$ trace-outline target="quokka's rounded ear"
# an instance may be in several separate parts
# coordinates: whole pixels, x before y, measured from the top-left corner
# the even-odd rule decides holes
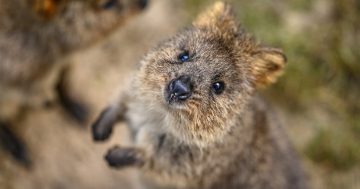
[[[238,25],[235,20],[235,16],[232,9],[230,5],[224,2],[219,1],[215,3],[197,17],[193,22],[194,26],[199,28],[210,27],[219,29],[223,32],[234,32],[238,29]]]
[[[261,47],[263,48],[258,49],[252,56],[253,59],[251,63],[252,73],[254,75],[256,87],[259,88],[265,87],[269,85],[270,84],[275,83],[278,77],[283,74],[284,67],[287,61],[286,57],[281,49],[271,48],[267,48]]]
[[[59,8],[66,0],[32,0],[32,6],[35,12],[36,13],[41,17],[44,19],[50,19],[58,12]]]

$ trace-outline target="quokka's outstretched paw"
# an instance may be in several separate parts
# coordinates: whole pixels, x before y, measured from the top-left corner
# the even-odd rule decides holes
[[[92,132],[93,140],[98,141],[104,141],[109,138],[110,134],[111,136],[113,126],[114,126],[117,121],[117,111],[110,107],[108,107],[103,111],[92,126]]]
[[[143,163],[143,161],[141,157],[142,154],[141,153],[138,149],[132,148],[124,148],[117,146],[115,146],[109,150],[105,157],[106,162],[107,160],[108,165],[114,168],[122,168],[128,166],[141,166]]]

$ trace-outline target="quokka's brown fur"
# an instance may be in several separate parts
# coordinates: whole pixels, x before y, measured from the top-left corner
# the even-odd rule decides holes
[[[43,74],[43,70],[50,66],[56,59],[76,50],[90,45],[106,36],[114,29],[124,22],[127,18],[139,11],[141,8],[139,1],[121,0],[91,0],[87,1],[69,0],[12,0],[14,1],[1,0],[0,15],[0,50],[1,60],[0,79],[1,83],[15,84],[24,83],[26,85],[31,82],[36,78]],[[106,3],[113,3],[112,7]]]
[[[7,133],[14,129],[15,122],[20,119],[24,112],[27,108],[40,107],[47,101],[66,98],[64,93],[56,94],[55,87],[62,88],[65,84],[56,80],[67,81],[59,74],[65,65],[55,63],[62,59],[67,55],[75,51],[89,46],[109,35],[112,31],[120,26],[128,19],[140,12],[146,5],[146,0],[38,0],[0,0],[0,113],[0,136],[8,135]],[[8,137],[0,137],[0,143],[4,146],[11,146],[15,144],[7,139]],[[84,119],[85,115],[78,115],[79,119]],[[69,99],[64,99],[65,103],[69,104]]]
[[[294,189],[307,188],[305,178],[296,156],[273,112],[257,94],[256,90],[275,82],[285,66],[286,58],[281,50],[260,45],[238,25],[229,5],[222,2],[217,2],[194,21],[192,26],[161,44],[146,55],[136,76],[127,91],[119,96],[118,101],[110,105],[101,115],[93,126],[93,136],[95,140],[104,140],[110,136],[113,124],[121,118],[126,120],[134,137],[133,147],[114,146],[105,157],[110,166],[117,168],[130,166],[139,168],[141,181],[146,188],[161,188],[228,189],[232,188],[253,189]]]
[[[54,63],[57,60],[74,51],[88,46],[103,38],[120,25],[128,18],[140,11],[142,7],[140,1],[120,0],[91,0],[87,1],[69,0],[1,0],[0,13],[0,85],[1,91],[10,91],[1,95],[0,104],[6,103],[7,98],[12,98],[13,94],[6,95],[11,91],[24,90],[20,92],[27,95],[24,99],[28,98],[33,91],[31,90],[37,85],[40,78],[49,72],[49,69],[54,68]],[[109,2],[113,3],[112,7],[107,7]]]

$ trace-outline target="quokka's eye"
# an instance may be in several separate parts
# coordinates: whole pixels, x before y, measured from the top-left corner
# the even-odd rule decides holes
[[[185,62],[190,60],[190,56],[188,51],[186,51],[182,52],[182,53],[178,55],[178,60],[182,62]]]
[[[214,82],[212,85],[212,89],[214,93],[218,95],[222,93],[224,91],[225,87],[225,83],[222,81],[218,81],[220,82]]]
[[[112,8],[116,6],[118,2],[118,0],[104,0],[100,2],[100,7],[103,9],[107,10]]]

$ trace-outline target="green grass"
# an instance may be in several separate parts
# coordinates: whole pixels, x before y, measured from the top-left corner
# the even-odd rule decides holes
[[[351,134],[340,131],[336,132],[332,130],[320,130],[316,135],[310,142],[307,146],[305,152],[308,157],[315,162],[322,165],[327,167],[329,169],[341,171],[347,170],[359,164],[360,158],[360,149],[359,144]]]

